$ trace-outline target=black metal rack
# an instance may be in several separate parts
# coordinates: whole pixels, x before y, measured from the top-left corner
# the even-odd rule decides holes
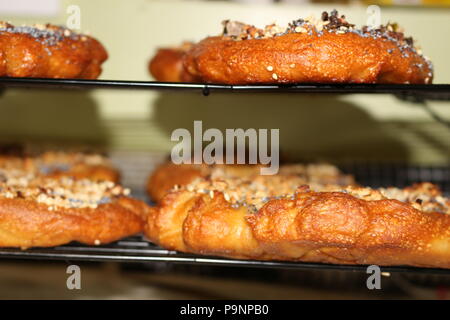
[[[407,98],[417,100],[450,100],[450,84],[432,84],[428,85],[416,84],[319,84],[315,83],[307,84],[265,85],[235,85],[161,82],[149,81],[96,80],[70,79],[14,78],[0,78],[0,88],[26,88],[69,89],[133,89],[156,90],[184,90],[198,92],[208,95],[212,92],[222,92],[263,93],[322,93],[345,94],[392,94],[402,98]]]
[[[450,100],[450,85],[446,84],[424,85],[392,85],[370,84],[308,84],[286,85],[230,85],[133,81],[64,79],[0,78],[0,90],[10,88],[81,89],[128,89],[185,91],[200,92],[205,95],[215,92],[270,93],[312,93],[353,94],[357,93],[366,94],[392,94],[398,97],[421,102],[428,100]],[[36,248],[25,250],[6,248],[0,249],[0,258],[53,260],[94,261],[112,261],[130,263],[161,262],[203,265],[289,269],[324,269],[366,272],[366,266],[356,265],[342,265],[296,262],[239,260],[216,257],[211,257],[180,253],[163,249],[154,245],[141,236],[137,236],[121,240],[110,245],[96,246],[87,246],[75,243],[53,248]],[[363,165],[347,165],[342,167],[343,171],[354,174],[358,182],[364,185],[375,187],[396,185],[401,188],[414,182],[427,181],[439,184],[446,194],[450,194],[450,166],[442,167],[419,167],[411,166],[367,164]],[[381,267],[384,272],[406,272],[450,275],[450,270],[401,266],[396,267]]]
[[[51,248],[37,248],[25,250],[11,249],[4,248],[0,250],[0,258],[77,261],[93,261],[97,262],[108,261],[131,263],[161,262],[200,265],[239,267],[266,268],[310,270],[318,270],[322,269],[348,271],[361,272],[366,272],[368,266],[362,265],[346,265],[314,263],[294,262],[270,261],[240,260],[217,257],[202,256],[182,253],[168,250],[158,247],[146,240],[141,236],[135,236],[104,246],[86,246],[79,244],[72,244]],[[388,267],[381,267],[382,272],[399,272],[450,275],[450,270],[444,269],[411,267],[405,266],[390,266]]]

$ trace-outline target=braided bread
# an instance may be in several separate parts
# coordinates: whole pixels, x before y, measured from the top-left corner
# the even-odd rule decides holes
[[[151,209],[146,226],[146,235],[153,242],[171,250],[244,259],[296,261],[347,264],[406,265],[427,267],[450,268],[450,201],[442,196],[435,186],[425,183],[405,189],[390,188],[377,190],[368,188],[327,186],[313,190],[304,185],[296,189],[296,181],[288,177],[272,176],[262,176],[257,180],[228,179],[224,180],[198,179],[189,185],[173,190],[165,196],[159,206]]]

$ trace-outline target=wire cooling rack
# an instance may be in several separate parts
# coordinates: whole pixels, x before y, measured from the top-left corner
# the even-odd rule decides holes
[[[25,250],[6,248],[0,249],[0,258],[19,259],[52,260],[79,261],[112,261],[124,263],[148,263],[161,262],[193,265],[241,267],[310,270],[336,270],[366,272],[367,266],[357,265],[343,265],[296,262],[268,261],[239,260],[188,254],[167,250],[156,246],[140,235],[121,240],[111,244],[99,246],[88,246],[77,243],[73,243],[53,248],[36,248]],[[359,183],[374,187],[395,185],[400,187],[408,185],[414,182],[429,181],[438,184],[446,194],[450,194],[450,166],[427,166],[412,166],[389,164],[351,164],[340,167],[343,171],[354,174]],[[450,275],[450,270],[429,268],[422,268],[403,266],[381,267],[382,272],[395,272]],[[122,161],[124,168],[133,166],[133,161],[127,164]],[[138,192],[135,196],[142,196],[145,192]]]
[[[333,270],[341,270],[366,272],[368,266],[360,265],[344,265],[313,263],[272,261],[239,260],[188,254],[163,249],[149,242],[142,236],[135,236],[104,246],[86,246],[74,243],[53,248],[38,248],[25,250],[11,249],[4,248],[0,250],[0,258],[30,259],[43,260],[86,261],[92,261],[97,262],[110,261],[126,263],[143,263],[160,262],[199,265],[241,267],[266,268],[310,270],[324,269]],[[442,274],[446,274],[450,275],[450,270],[431,268],[422,268],[402,266],[396,266],[394,267],[381,267],[382,272],[396,272]]]
[[[407,98],[417,100],[450,100],[450,84],[432,84],[428,85],[414,84],[313,84],[275,85],[233,85],[211,84],[187,83],[176,83],[149,81],[96,80],[74,79],[52,79],[30,78],[8,78],[4,77],[0,79],[0,88],[20,87],[25,88],[72,89],[139,89],[150,90],[195,91],[208,95],[213,92],[281,93],[320,93],[349,94],[353,93],[376,94],[392,94],[402,98]]]

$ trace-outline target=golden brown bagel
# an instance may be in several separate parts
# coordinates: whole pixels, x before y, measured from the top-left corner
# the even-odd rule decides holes
[[[149,207],[143,202],[127,197],[129,191],[111,182],[95,182],[88,180],[75,180],[68,178],[54,179],[23,176],[22,177],[2,179],[0,183],[0,247],[19,247],[23,248],[56,246],[73,241],[78,241],[86,244],[95,245],[107,243],[142,231]]]
[[[240,179],[213,180],[199,179],[187,186],[166,194],[159,206],[151,209],[146,226],[146,235],[153,242],[171,250],[244,259],[297,261],[343,264],[409,265],[424,267],[450,268],[450,201],[442,196],[435,186],[425,183],[406,189],[389,188],[376,190],[368,188],[329,186],[313,192],[305,185],[295,191],[291,180],[278,176],[265,176],[256,181],[247,181]]]
[[[278,83],[282,84],[305,83],[385,83],[408,84],[427,84],[432,82],[433,74],[431,63],[414,46],[411,38],[405,38],[396,25],[392,24],[371,30],[364,26],[360,31],[345,20],[345,16],[339,16],[336,10],[329,15],[325,11],[319,21],[312,19],[306,20],[300,19],[291,23],[286,29],[272,24],[261,30],[242,23],[225,21],[224,35],[207,38],[192,47],[184,56],[184,65],[189,73],[207,83],[238,84],[267,84]]]
[[[119,182],[120,176],[119,172],[115,169],[107,158],[99,154],[90,154],[77,152],[47,151],[33,155],[25,154],[0,154],[0,173],[10,174],[15,172],[16,175],[25,175],[30,174],[38,176],[54,178],[69,177],[76,179],[87,179],[95,181],[106,181]]]
[[[191,47],[192,43],[188,42],[184,42],[180,47],[168,48],[159,48],[155,56],[150,60],[149,65],[149,71],[152,76],[158,81],[167,82],[193,82],[197,79],[191,75],[187,72],[183,65],[183,58],[185,54]]]
[[[151,199],[157,203],[175,186],[184,186],[189,184],[197,178],[204,178],[208,177],[219,178],[241,178],[250,179],[255,178],[260,175],[261,165],[204,165],[184,164],[178,165],[168,162],[158,167],[150,176],[147,183],[147,192]],[[296,177],[302,180],[297,183],[302,184],[320,184],[325,185],[330,184],[347,186],[355,184],[353,177],[342,173],[334,166],[327,164],[299,164],[295,165],[281,165],[278,175]]]
[[[95,79],[101,74],[101,65],[107,58],[107,53],[103,46],[95,39],[89,36],[78,34],[66,28],[49,25],[23,26],[14,26],[4,22],[0,22],[0,76],[9,77],[30,77],[53,78],[72,78]]]

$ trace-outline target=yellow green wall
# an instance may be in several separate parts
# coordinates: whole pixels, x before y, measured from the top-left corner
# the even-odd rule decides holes
[[[102,143],[116,149],[166,151],[170,149],[170,132],[177,127],[191,128],[193,120],[204,120],[204,127],[233,128],[280,128],[281,147],[284,152],[296,157],[342,160],[351,158],[396,160],[426,163],[447,163],[450,158],[450,130],[435,122],[418,106],[400,101],[392,96],[354,95],[282,95],[214,94],[206,98],[196,93],[97,90],[91,92],[7,90],[0,99],[0,135],[2,140],[37,140],[88,141]],[[295,19],[336,7],[359,25],[366,21],[366,8],[362,5],[343,6],[327,5],[247,5],[215,1],[99,0],[63,0],[59,17],[32,18],[2,17],[16,24],[42,22],[64,24],[67,18],[64,10],[68,4],[80,5],[82,30],[88,31],[105,45],[111,58],[104,64],[102,79],[151,80],[147,70],[147,62],[158,46],[174,45],[186,40],[198,40],[208,35],[218,34],[221,29],[220,21],[228,18],[261,25],[276,21],[283,24]],[[450,29],[450,9],[382,8],[382,22],[397,21],[418,41],[435,66],[435,83],[450,83],[449,41]],[[429,106],[450,121],[450,102],[432,102]]]

